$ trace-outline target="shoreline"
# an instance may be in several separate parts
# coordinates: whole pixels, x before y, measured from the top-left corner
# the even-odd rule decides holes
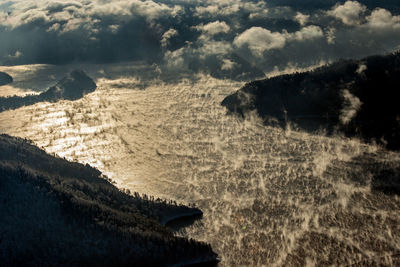
[[[181,220],[196,219],[195,217],[199,217],[203,216],[203,212],[200,209],[194,208],[195,210],[184,212],[177,214],[169,216],[160,220],[160,223],[165,226],[174,222],[175,221]]]

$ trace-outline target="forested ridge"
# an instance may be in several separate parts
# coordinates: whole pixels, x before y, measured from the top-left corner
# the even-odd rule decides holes
[[[36,103],[46,101],[50,102],[54,102],[58,101],[62,99],[69,100],[76,100],[82,98],[86,94],[94,91],[97,87],[94,81],[89,77],[81,70],[74,70],[66,75],[66,76],[53,86],[49,88],[45,91],[41,93],[36,95],[16,96],[0,97],[0,112],[6,110],[19,108],[19,107],[31,105]]]
[[[265,123],[278,125],[286,127],[288,123],[295,127],[312,132],[323,130],[328,134],[337,133],[343,133],[348,136],[356,136],[368,142],[376,142],[386,146],[387,148],[396,150],[400,149],[400,107],[398,103],[400,88],[400,51],[384,56],[373,56],[358,60],[341,60],[330,65],[321,67],[311,71],[277,76],[267,79],[250,82],[234,94],[227,96],[222,103],[231,112],[244,116],[248,111],[255,110],[264,119]]]
[[[175,202],[158,199],[137,193],[127,194],[119,190],[97,170],[91,167],[49,155],[26,140],[5,135],[0,136],[0,265],[7,266],[38,266],[58,265],[67,266],[85,265],[94,266],[140,266],[147,265],[162,266],[174,264],[216,262],[217,256],[208,244],[174,236],[171,230],[163,225],[169,218],[202,214],[198,208],[175,204]]]

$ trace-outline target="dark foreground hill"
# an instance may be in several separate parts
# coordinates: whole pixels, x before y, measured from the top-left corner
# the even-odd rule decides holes
[[[374,141],[387,145],[388,149],[400,150],[400,107],[399,103],[400,89],[400,51],[386,56],[374,56],[359,60],[344,60],[312,71],[279,76],[268,79],[251,82],[235,93],[225,98],[222,103],[229,111],[237,113],[243,116],[249,111],[256,110],[266,123],[274,123],[285,127],[288,122],[302,129],[312,131],[323,129],[329,134],[335,132],[341,132],[348,136],[356,136],[368,141]]]
[[[13,78],[8,74],[4,72],[0,72],[0,86],[8,84],[13,82]]]
[[[99,171],[89,166],[71,162],[49,155],[25,140],[0,134],[0,266],[150,266],[181,265],[189,263],[209,263],[216,262],[216,255],[208,244],[198,242],[175,236],[171,231],[162,224],[180,216],[189,216],[201,214],[200,210],[137,194],[129,195],[120,191],[101,175]]]
[[[75,70],[70,73],[55,85],[51,87],[47,90],[38,95],[29,95],[22,97],[18,96],[14,96],[10,97],[0,98],[0,111],[11,109],[15,109],[20,107],[34,104],[40,102],[46,101],[51,102],[55,102],[62,99],[69,100],[76,100],[82,98],[84,95],[94,91],[97,87],[93,80],[89,77],[81,70]]]

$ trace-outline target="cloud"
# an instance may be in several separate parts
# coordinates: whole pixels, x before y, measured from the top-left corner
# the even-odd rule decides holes
[[[225,41],[206,41],[204,44],[197,49],[195,51],[199,53],[201,58],[203,58],[209,55],[213,55],[228,54],[231,50],[232,47],[230,43]]]
[[[222,62],[221,70],[230,70],[234,69],[234,68],[237,64],[231,60],[229,59],[223,59]]]
[[[194,15],[198,17],[203,18],[221,16],[228,16],[238,14],[248,14],[250,18],[258,17],[264,15],[268,13],[268,9],[266,3],[263,1],[251,2],[253,1],[232,0],[226,1],[228,0],[217,1],[219,0],[206,0],[204,5],[202,1],[198,1],[197,4],[201,4],[194,8]]]
[[[302,12],[297,12],[295,18],[294,16],[295,21],[296,21],[302,26],[304,26],[308,21],[310,17],[310,15],[306,15],[301,13]]]
[[[16,53],[8,55],[9,58],[12,59],[17,59],[22,57],[24,55],[19,51],[18,50],[16,51],[14,52]]]
[[[128,1],[124,0],[118,0],[116,1],[111,1],[107,3],[96,1],[93,2],[88,5],[90,15],[102,17],[107,16],[118,16],[122,19],[128,19],[133,16],[146,18],[147,21],[155,20],[161,17],[170,16],[174,16],[182,10],[177,6],[169,6],[165,4],[152,1],[148,0],[146,1],[132,0]]]
[[[299,41],[311,40],[317,38],[323,37],[324,35],[323,31],[322,30],[319,26],[311,25],[300,29],[302,30],[295,32],[288,37],[289,39],[293,39]]]
[[[74,1],[52,2],[44,0],[34,1],[23,1],[12,1],[12,12],[5,19],[3,14],[1,17],[0,24],[12,28],[20,27],[24,25],[28,25],[34,22],[39,22],[52,24],[57,23],[61,24],[78,25],[73,27],[68,26],[63,28],[66,32],[69,28],[73,30],[93,20],[112,20],[119,23],[128,21],[134,18],[141,17],[145,18],[148,22],[164,17],[175,16],[182,11],[180,7],[176,5],[172,6],[148,0],[144,1],[134,0],[118,0],[109,2],[105,2],[100,0],[90,1]]]
[[[110,32],[114,34],[118,33],[119,28],[120,30],[120,25],[116,24],[112,24],[108,26],[108,28],[110,31]]]
[[[335,44],[335,30],[336,32],[335,28],[331,27],[328,27],[327,32],[326,30],[326,35],[327,43],[333,45]]]
[[[346,24],[347,25],[359,25],[362,21],[362,15],[366,10],[366,6],[362,5],[356,1],[347,1],[342,5],[336,5],[333,9],[328,12],[328,14],[342,21],[342,23]]]
[[[227,33],[230,31],[230,27],[225,21],[219,22],[221,21],[215,21],[204,25],[202,24],[194,27],[198,30],[208,35],[214,35],[222,33]]]
[[[272,0],[264,1],[242,0],[117,0],[113,1],[95,0],[9,0],[6,5],[0,5],[0,64],[14,64],[41,63],[64,64],[79,62],[102,63],[139,60],[158,65],[162,69],[166,66],[171,70],[175,65],[178,75],[183,68],[196,72],[203,72],[222,77],[251,77],[243,74],[253,70],[257,73],[307,68],[321,62],[331,62],[339,58],[358,58],[373,54],[388,53],[400,47],[400,9],[391,8],[386,0],[373,5],[371,1],[341,1],[329,0],[325,1],[311,0]]]
[[[368,26],[373,27],[371,28],[382,29],[395,28],[400,29],[400,16],[393,16],[390,11],[380,8],[376,8],[378,9],[373,10],[370,16],[369,15],[366,19],[368,23]]]
[[[285,44],[286,40],[285,36],[283,34],[276,32],[272,32],[266,29],[259,27],[252,27],[242,33],[234,39],[234,45],[238,47],[246,47],[256,56],[262,56],[265,51],[273,49],[283,48]]]
[[[187,64],[184,64],[188,61],[185,62],[185,54],[186,50],[185,48],[181,48],[174,51],[167,51],[164,55],[164,59],[166,63],[165,67],[169,70],[173,70],[178,71],[188,68]]]
[[[218,14],[220,9],[218,5],[209,5],[207,6],[199,6],[195,8],[195,12],[194,14],[199,17],[203,17],[209,15],[213,16],[217,14]]]
[[[282,33],[276,32],[272,32],[266,29],[259,27],[253,27],[247,30],[235,38],[234,45],[238,47],[247,47],[251,51],[253,55],[259,57],[263,56],[264,52],[274,49],[280,49],[284,48],[287,42],[298,41],[305,41],[314,39],[319,38],[325,36],[322,30],[319,26],[312,25],[302,28],[298,31],[291,33],[285,31]]]
[[[167,47],[168,43],[169,45],[169,40],[173,37],[178,35],[178,33],[175,29],[171,28],[163,34],[162,37],[161,43],[162,47]]]
[[[367,66],[364,64],[360,64],[357,69],[356,72],[357,74],[361,75],[367,70]]]
[[[176,5],[168,5],[152,1],[126,0],[120,0],[109,2],[99,0],[91,1],[82,0],[72,1],[67,0],[54,2],[46,0],[31,1],[13,0],[7,13],[0,13],[0,32],[3,44],[0,48],[0,62],[11,64],[26,63],[52,63],[63,64],[74,61],[88,61],[101,62],[140,59],[151,60],[160,59],[162,34],[165,30],[158,21],[172,19],[185,13],[181,7]],[[15,50],[22,52],[24,56],[18,59],[12,59],[5,56],[16,52]]]

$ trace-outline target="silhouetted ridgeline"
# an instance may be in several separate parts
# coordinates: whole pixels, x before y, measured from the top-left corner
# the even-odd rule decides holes
[[[389,149],[400,150],[400,106],[398,102],[400,87],[400,51],[386,56],[374,56],[359,60],[343,60],[330,65],[319,68],[313,71],[278,76],[268,79],[251,82],[235,93],[225,98],[222,103],[228,110],[243,115],[250,110],[256,110],[266,123],[273,123],[283,126],[290,122],[305,130],[314,131],[321,128],[326,129],[328,134],[337,131],[343,132],[348,136],[358,136],[367,141],[374,140],[379,143],[386,144]]]
[[[4,72],[0,72],[0,86],[8,84],[13,82],[13,78],[8,74]]]
[[[0,136],[0,266],[50,266],[78,266],[82,265],[95,266],[159,266],[188,263],[216,262],[217,256],[208,244],[174,236],[170,230],[161,224],[180,215],[201,214],[200,210],[137,194],[129,195],[120,191],[101,175],[99,171],[87,165],[71,162],[49,155],[25,140],[4,135]]]
[[[31,105],[42,101],[55,102],[61,99],[72,100],[76,100],[82,98],[86,94],[92,92],[96,89],[96,85],[91,78],[86,75],[83,71],[79,70],[75,70],[70,73],[64,78],[55,85],[56,86],[51,87],[46,91],[38,95],[30,95],[22,97],[16,96],[8,97],[4,98],[0,98],[0,111],[11,109],[15,109],[22,106]]]

